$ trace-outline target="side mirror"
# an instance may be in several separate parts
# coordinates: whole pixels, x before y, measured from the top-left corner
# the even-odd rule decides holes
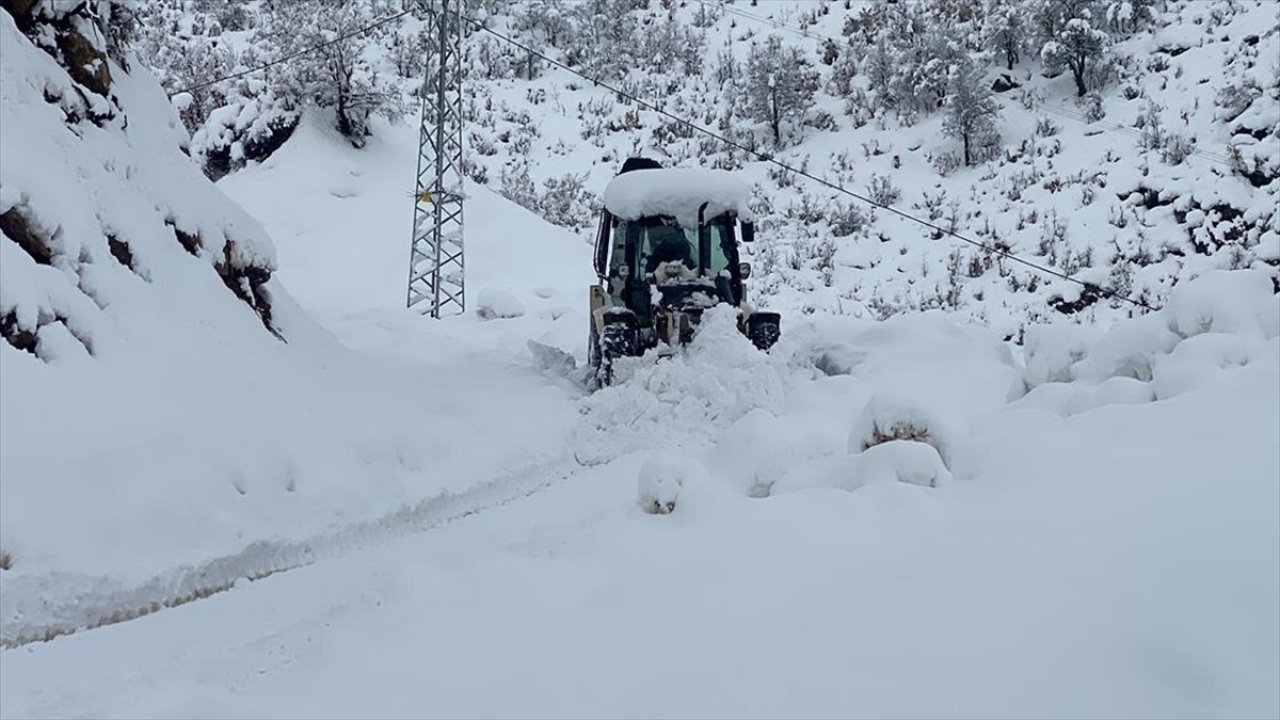
[[[754,223],[748,222],[743,222],[741,225],[742,242],[746,243],[750,243],[754,241]]]
[[[739,275],[741,279],[748,279],[751,275],[751,267],[750,263],[743,262],[738,265]]]

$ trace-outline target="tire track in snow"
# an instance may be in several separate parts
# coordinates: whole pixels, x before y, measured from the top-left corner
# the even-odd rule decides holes
[[[584,470],[572,457],[558,456],[520,468],[459,493],[445,492],[373,519],[357,523],[301,541],[258,541],[240,551],[196,566],[186,566],[161,574],[133,587],[122,588],[108,577],[63,573],[7,578],[0,586],[0,649],[8,649],[86,630],[124,622],[231,590],[239,581],[254,581],[404,536],[424,532],[487,510],[529,497]]]

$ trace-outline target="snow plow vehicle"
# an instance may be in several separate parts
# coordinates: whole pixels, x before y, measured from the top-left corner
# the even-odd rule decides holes
[[[755,309],[747,302],[745,282],[750,276],[750,265],[740,260],[739,243],[750,243],[754,236],[753,218],[747,205],[749,195],[746,185],[728,172],[698,168],[662,168],[658,162],[644,158],[630,158],[606,188],[595,245],[594,264],[599,283],[590,287],[590,326],[589,361],[599,385],[610,385],[615,361],[620,357],[639,356],[656,347],[666,354],[691,340],[705,309],[725,303],[738,309],[740,330],[759,349],[766,352],[780,336],[780,314]]]

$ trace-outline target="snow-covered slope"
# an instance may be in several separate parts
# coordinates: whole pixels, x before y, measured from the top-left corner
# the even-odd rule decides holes
[[[418,503],[470,490],[502,475],[554,462],[558,440],[576,415],[565,399],[578,388],[541,375],[524,346],[475,358],[479,323],[473,319],[450,334],[430,334],[419,318],[397,308],[409,207],[400,195],[385,198],[387,229],[363,235],[354,255],[387,259],[395,277],[376,275],[317,253],[333,274],[309,286],[304,262],[296,265],[303,297],[345,298],[346,307],[385,311],[369,328],[394,329],[403,356],[356,354],[300,311],[273,272],[276,252],[261,225],[210,183],[179,149],[184,131],[146,70],[110,64],[111,90],[103,97],[79,85],[4,12],[0,16],[4,61],[0,126],[0,194],[5,218],[0,246],[0,307],[6,342],[0,343],[0,608],[0,640],[6,643],[95,624],[221,588],[237,577],[256,575],[312,558],[324,549],[312,541],[365,522],[371,535],[395,513],[435,511]],[[526,240],[552,254],[580,249],[576,239],[525,216]],[[510,205],[482,191],[476,198],[476,215],[507,218]],[[477,257],[477,274],[508,270]],[[376,252],[379,241],[397,249],[394,261]],[[341,157],[321,144],[305,151]],[[313,167],[303,165],[289,172],[314,177]]]
[[[1121,80],[1103,89],[1096,121],[1087,120],[1066,77],[1044,78],[1035,59],[1022,62],[1011,75],[1021,87],[997,96],[1001,151],[987,163],[938,172],[939,158],[955,154],[958,142],[943,133],[944,111],[921,115],[907,122],[866,106],[870,69],[858,64],[851,94],[839,95],[829,85],[837,67],[818,63],[828,45],[844,56],[858,53],[847,30],[874,3],[772,2],[750,7],[714,3],[656,4],[634,13],[643,27],[659,27],[669,16],[689,26],[711,7],[707,60],[700,74],[632,72],[622,84],[650,103],[764,151],[795,168],[1080,281],[1097,284],[1158,307],[1176,282],[1215,269],[1258,267],[1280,278],[1280,98],[1274,57],[1280,56],[1280,20],[1275,3],[1170,2],[1152,30],[1116,42],[1113,54],[1126,59]],[[821,312],[874,318],[933,308],[958,312],[1016,340],[1030,322],[1102,323],[1144,310],[1125,301],[1082,297],[1080,285],[1052,277],[890,214],[810,180],[762,162],[635,104],[623,102],[568,71],[547,66],[537,79],[473,80],[475,116],[469,128],[473,161],[493,184],[519,200],[523,186],[516,180],[526,169],[546,212],[569,200],[548,183],[569,175],[582,177],[588,196],[598,196],[622,159],[636,151],[650,151],[670,163],[738,168],[755,187],[755,209],[762,222],[754,268],[760,298],[787,314]],[[794,127],[799,141],[777,150],[769,146],[761,126],[742,116],[740,79],[724,79],[727,56],[744,63],[752,46],[772,34],[804,52],[822,81],[809,121],[826,112],[833,119],[831,127]],[[1237,118],[1221,106],[1219,92],[1248,83],[1259,89]],[[1232,169],[1235,152],[1266,169],[1254,182]],[[500,14],[489,21],[503,32],[517,32],[520,21]],[[478,33],[471,42],[503,50],[499,41]],[[1171,144],[1188,147],[1185,157],[1169,157]],[[1003,67],[989,66],[986,83],[1002,74]]]

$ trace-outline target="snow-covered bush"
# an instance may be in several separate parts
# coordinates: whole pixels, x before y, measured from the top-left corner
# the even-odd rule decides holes
[[[950,443],[949,432],[943,420],[914,399],[894,393],[879,393],[872,397],[859,414],[849,434],[849,452],[860,453],[881,444],[896,441],[908,441],[928,444],[936,450],[944,465],[950,465]]]
[[[691,460],[670,457],[666,454],[660,452],[647,459],[639,471],[637,503],[643,511],[649,514],[669,514],[676,510],[680,493],[683,488],[690,473],[688,465]]]
[[[478,294],[476,298],[477,309],[476,314],[481,320],[507,319],[520,317],[524,315],[526,311],[524,304],[508,291],[500,288],[492,287],[485,287]]]
[[[580,230],[592,226],[595,222],[596,203],[594,195],[585,187],[586,176],[569,173],[557,178],[551,178],[544,182],[544,190],[536,208],[540,215],[553,224]]]

